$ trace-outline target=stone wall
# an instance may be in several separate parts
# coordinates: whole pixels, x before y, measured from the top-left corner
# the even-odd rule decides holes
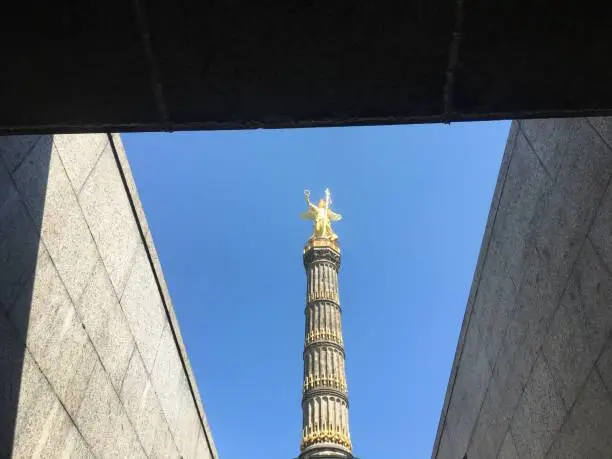
[[[213,458],[217,456],[150,233],[119,136],[100,134],[83,135],[13,136],[0,138],[0,347],[0,457],[106,457]]]
[[[432,457],[439,459],[488,458],[612,458],[612,340],[612,189],[610,185],[612,170],[612,119],[607,118],[515,121],[512,125],[490,213],[462,328]]]

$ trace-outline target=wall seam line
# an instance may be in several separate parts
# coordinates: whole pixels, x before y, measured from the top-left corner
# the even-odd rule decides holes
[[[86,226],[96,250],[97,258],[96,262],[87,277],[87,282],[78,298],[73,300],[63,278],[41,235],[40,242],[44,244],[45,249],[62,285],[72,304],[75,314],[84,330],[98,361],[104,372],[107,376],[112,389],[115,393],[119,404],[123,410],[141,449],[146,455],[146,451],[138,432],[134,423],[129,415],[121,396],[121,388],[117,389],[113,383],[110,374],[103,361],[99,351],[90,335],[90,330],[86,327],[77,307],[86,291],[95,273],[98,263],[101,263],[111,285],[116,300],[117,296],[109,276],[108,270],[101,255],[100,250],[81,205],[79,198],[79,192],[77,192],[69,176],[64,162],[58,149],[53,141],[52,148],[54,148],[60,164],[74,195],[78,208]],[[91,175],[98,164],[106,147],[106,144],[100,153],[88,175],[88,180]],[[90,374],[86,388],[87,389],[95,371],[95,367]],[[121,313],[125,319],[123,308],[117,300],[117,305],[119,306]],[[130,328],[130,333],[135,350],[137,347]],[[122,378],[122,384],[129,368],[129,360],[128,365]],[[77,409],[77,414],[85,399],[84,397]],[[73,423],[77,427],[76,418]],[[85,181],[81,188],[85,187]]]
[[[530,140],[527,135],[520,126],[519,132],[527,143],[531,151],[535,156],[538,162],[550,179],[553,185],[557,177],[553,177],[551,173],[546,166]]]
[[[211,443],[208,430],[205,425],[203,419],[203,415],[198,407],[197,398],[193,386],[194,381],[190,378],[186,363],[184,358],[172,320],[168,305],[165,298],[159,277],[154,265],[153,260],[136,208],[133,197],[128,185],[123,168],[119,159],[117,149],[113,137],[109,131],[106,134],[123,184],[137,228],[147,256],[164,309],[165,314],[172,333],[172,337],[177,350],[183,371],[186,377],[194,405],[203,431],[210,454],[215,458],[216,456]]]

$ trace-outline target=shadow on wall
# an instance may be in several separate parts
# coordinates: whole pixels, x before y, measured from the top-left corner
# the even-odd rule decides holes
[[[26,407],[20,406],[22,379],[26,362],[26,338],[29,325],[36,266],[42,249],[41,238],[42,221],[53,141],[53,135],[31,136],[0,136],[0,457],[11,457],[16,439],[15,434],[18,419],[18,406],[22,412]],[[50,300],[48,307],[53,307]]]

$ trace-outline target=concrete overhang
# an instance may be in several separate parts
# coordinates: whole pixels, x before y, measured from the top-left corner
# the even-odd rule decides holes
[[[3,67],[0,73],[0,133],[112,131],[164,131],[198,129],[267,128],[441,122],[513,118],[612,115],[612,61],[609,57],[611,4],[598,2],[596,7],[586,2],[507,0],[440,0],[374,1],[296,0],[274,1],[218,0],[129,0],[38,2],[23,0],[5,7],[0,35],[3,45]]]

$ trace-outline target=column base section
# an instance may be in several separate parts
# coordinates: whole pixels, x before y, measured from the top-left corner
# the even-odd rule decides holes
[[[319,443],[306,448],[297,459],[356,459],[350,452],[334,444]]]

